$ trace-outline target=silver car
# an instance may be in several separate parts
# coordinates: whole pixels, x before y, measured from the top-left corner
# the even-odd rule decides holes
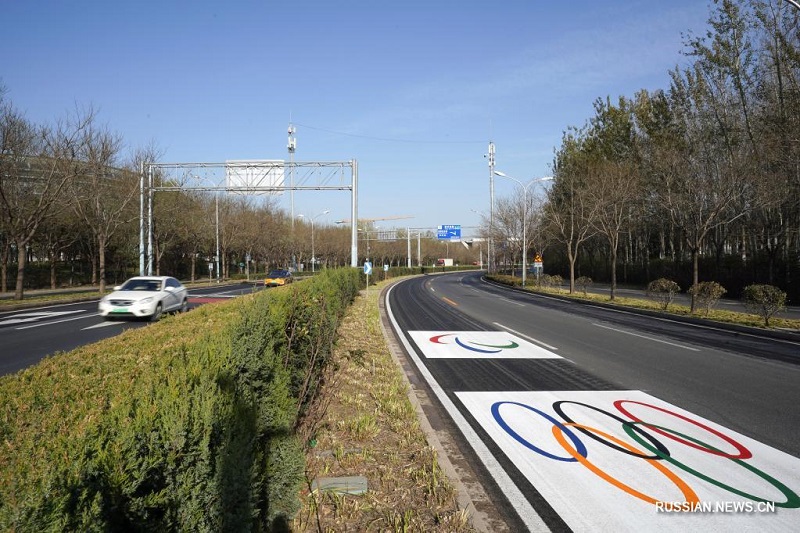
[[[157,321],[163,313],[176,311],[185,312],[188,307],[188,291],[176,278],[165,276],[141,276],[129,279],[123,285],[114,287],[113,292],[101,299],[98,306],[99,314],[106,319],[116,317],[148,317],[153,321]]]

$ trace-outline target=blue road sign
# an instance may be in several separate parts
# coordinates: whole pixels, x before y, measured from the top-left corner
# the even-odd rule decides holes
[[[437,240],[461,241],[461,225],[441,225],[437,227]]]
[[[372,263],[369,261],[365,261],[363,266],[364,270],[364,274],[369,275],[372,273]]]

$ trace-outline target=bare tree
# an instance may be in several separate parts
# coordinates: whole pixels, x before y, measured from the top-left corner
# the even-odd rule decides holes
[[[65,207],[62,191],[75,176],[75,167],[77,140],[92,120],[92,115],[77,113],[72,121],[59,122],[53,129],[37,126],[29,122],[7,102],[0,101],[0,213],[4,230],[16,248],[17,256],[17,273],[14,300],[23,300],[24,279],[28,256],[28,248],[43,221]]]
[[[50,289],[56,289],[58,284],[57,271],[61,255],[80,240],[86,236],[82,226],[74,215],[68,210],[62,210],[59,217],[48,217],[42,224],[34,240],[38,248],[46,251],[47,256],[50,267]]]
[[[555,173],[555,182],[549,190],[545,213],[550,233],[554,241],[561,243],[565,246],[570,270],[570,294],[575,292],[575,266],[581,246],[596,234],[594,222],[598,206],[587,192],[588,170],[582,135],[574,131],[565,135],[562,141],[562,146],[556,156]]]
[[[633,167],[630,163],[621,163],[602,161],[596,164],[592,170],[590,182],[591,186],[587,190],[590,201],[597,205],[596,215],[592,221],[593,226],[599,234],[605,237],[610,251],[611,275],[611,282],[610,299],[614,301],[617,282],[617,261],[620,242],[623,235],[623,229],[629,224],[631,217],[641,198],[639,180]]]
[[[660,183],[655,195],[669,214],[671,220],[681,231],[692,258],[692,290],[691,311],[696,309],[695,293],[699,280],[699,254],[706,238],[711,231],[740,218],[751,208],[754,189],[749,177],[752,173],[750,145],[733,135],[743,129],[735,125],[737,118],[722,114],[720,100],[725,98],[706,83],[706,76],[698,65],[683,72],[673,71],[670,95],[674,119],[684,137],[677,150],[666,154],[661,167]]]
[[[121,137],[95,125],[92,120],[83,131],[79,142],[80,174],[72,183],[70,189],[72,196],[72,205],[77,215],[90,230],[97,245],[99,280],[99,292],[104,294],[106,282],[106,254],[110,240],[119,229],[135,218],[136,214],[130,207],[139,187],[138,175],[130,169],[119,168],[119,156],[122,145]]]
[[[517,261],[517,257],[521,258],[522,248],[522,200],[516,201],[512,198],[498,198],[494,210],[493,241],[496,247],[496,255],[504,257],[503,263],[508,263],[512,264],[511,275],[516,275],[513,266]]]

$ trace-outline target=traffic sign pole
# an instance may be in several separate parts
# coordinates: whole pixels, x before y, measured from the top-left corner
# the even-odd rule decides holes
[[[363,266],[364,272],[366,276],[366,280],[367,290],[369,290],[369,277],[372,271],[372,263],[369,261],[365,261]]]

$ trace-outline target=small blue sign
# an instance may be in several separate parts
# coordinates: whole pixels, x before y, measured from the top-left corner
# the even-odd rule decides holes
[[[447,240],[453,242],[457,242],[461,240],[461,225],[441,225],[437,227],[437,240]]]
[[[365,261],[363,267],[365,276],[366,275],[370,275],[372,272],[372,263],[369,261]]]

